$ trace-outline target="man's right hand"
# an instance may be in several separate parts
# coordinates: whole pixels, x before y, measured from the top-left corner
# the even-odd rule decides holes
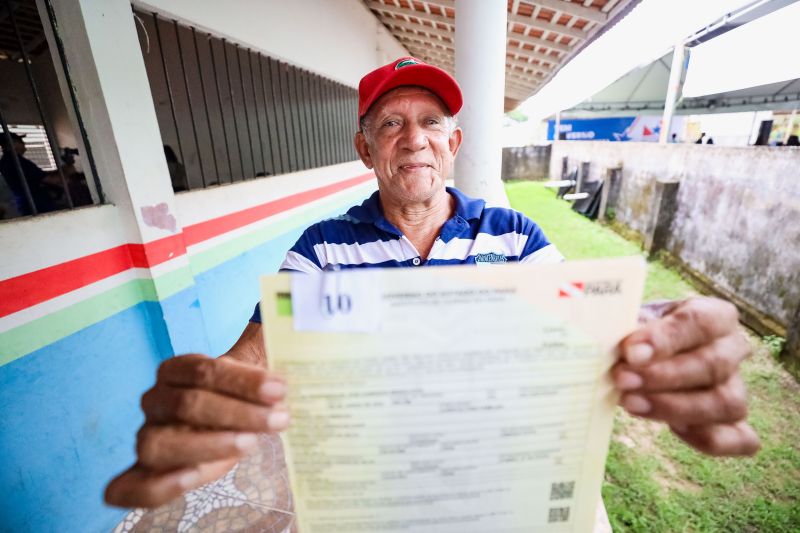
[[[283,402],[286,391],[284,382],[257,366],[226,358],[212,359],[202,355],[184,355],[167,360],[161,365],[155,386],[144,394],[141,402],[146,420],[137,437],[137,463],[112,480],[106,489],[105,498],[108,504],[124,507],[154,507],[164,504],[187,491],[219,478],[226,473],[245,455],[257,446],[259,433],[281,431],[289,425],[289,414]]]

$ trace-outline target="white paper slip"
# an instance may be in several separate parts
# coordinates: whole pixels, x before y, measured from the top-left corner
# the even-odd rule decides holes
[[[381,296],[381,277],[376,270],[355,271],[349,270],[326,273],[325,275],[291,274],[291,299],[294,318],[294,328],[299,331],[358,332],[373,332],[378,330],[381,316],[380,300]]]
[[[583,532],[592,530],[617,397],[606,374],[614,361],[612,347],[636,326],[646,267],[640,256],[549,265],[509,264],[486,270],[464,266],[356,271],[343,287],[363,287],[374,292],[373,311],[380,319],[376,329],[331,329],[298,316],[305,305],[324,293],[282,274],[262,278],[262,316],[269,368],[287,378],[292,425],[283,435],[300,533],[337,532]],[[358,283],[360,274],[375,276],[368,282]]]

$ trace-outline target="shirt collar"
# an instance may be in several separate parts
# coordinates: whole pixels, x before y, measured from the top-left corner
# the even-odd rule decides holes
[[[380,200],[380,191],[376,191],[360,205],[352,207],[348,210],[347,214],[359,221],[363,223],[371,223],[383,229],[387,229],[387,225],[393,233],[399,233],[395,227],[388,222],[384,216]],[[455,200],[455,216],[465,220],[479,219],[485,206],[485,201],[481,199],[477,199],[469,197],[454,187],[447,187],[446,190]]]
[[[454,187],[447,187],[446,190],[456,199],[456,215],[466,220],[479,219],[481,216],[485,206],[485,200],[473,198],[466,195]]]

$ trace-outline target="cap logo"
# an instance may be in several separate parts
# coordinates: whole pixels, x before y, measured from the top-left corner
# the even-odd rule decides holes
[[[395,65],[395,70],[408,66],[413,65],[419,64],[416,60],[410,59],[406,59],[399,62]]]

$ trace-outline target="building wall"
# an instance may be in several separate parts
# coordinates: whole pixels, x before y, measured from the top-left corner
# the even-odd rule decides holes
[[[785,326],[789,324],[800,302],[800,189],[800,149],[759,147],[723,147],[687,144],[662,145],[641,143],[575,142],[556,142],[553,146],[549,175],[560,176],[562,157],[568,156],[572,169],[581,161],[590,161],[589,180],[600,179],[607,167],[622,167],[622,184],[615,215],[617,221],[642,234],[647,231],[655,205],[656,181],[680,181],[675,217],[666,243],[667,251],[725,291],[737,296],[757,310]]]
[[[0,474],[2,531],[106,531],[113,528],[125,512],[102,504],[104,484],[134,461],[135,432],[142,421],[138,398],[153,383],[159,362],[178,353],[195,351],[217,355],[227,350],[243,329],[258,298],[258,275],[275,271],[286,252],[306,226],[363,200],[377,187],[373,175],[358,161],[172,195],[154,110],[136,34],[136,23],[126,0],[66,0],[53,5],[83,117],[109,204],[0,223],[3,252],[0,268],[0,403],[3,407],[0,444],[6,456]],[[378,66],[383,59],[378,52],[387,46],[365,8],[355,2],[312,2],[238,2],[240,9],[217,2],[169,2],[202,19],[206,27],[230,34],[244,17],[250,21],[238,40],[270,54],[303,63],[306,68],[352,84],[357,76]],[[297,34],[300,18],[313,33]],[[307,46],[308,39],[337,46]],[[307,53],[294,48],[318,48],[321,52]]]
[[[231,2],[222,2],[187,0],[148,0],[133,2],[137,7],[202,28],[303,68],[308,69],[352,87],[357,87],[359,81],[366,71],[363,66],[370,65],[374,68],[409,53],[403,47],[359,0],[238,0]]]
[[[502,155],[502,170],[501,175],[503,180],[542,180],[546,179],[549,173],[550,153],[550,145],[530,145],[532,146],[512,147],[504,147]]]
[[[104,206],[28,221],[38,229],[15,237],[13,224],[0,225],[0,240],[14,246],[0,286],[0,365],[0,403],[5,407],[0,440],[9,468],[0,469],[0,486],[8,496],[0,505],[4,526],[14,531],[95,531],[111,529],[122,513],[102,506],[102,490],[111,477],[133,461],[135,433],[142,421],[138,397],[153,384],[157,364],[176,353],[195,351],[218,356],[229,348],[241,332],[258,300],[258,275],[276,271],[285,254],[306,225],[338,213],[369,195],[376,185],[372,175],[359,162],[179,195],[177,216],[185,221],[186,257],[174,257],[156,266],[157,279],[149,279],[140,267],[144,256],[159,252],[124,242],[114,230],[116,207]],[[30,242],[23,243],[23,235],[44,236],[37,261]],[[187,261],[192,277],[186,280],[179,266]],[[56,256],[74,258],[52,264]],[[197,331],[197,311],[204,330]],[[16,276],[7,274],[21,268],[23,272]]]

